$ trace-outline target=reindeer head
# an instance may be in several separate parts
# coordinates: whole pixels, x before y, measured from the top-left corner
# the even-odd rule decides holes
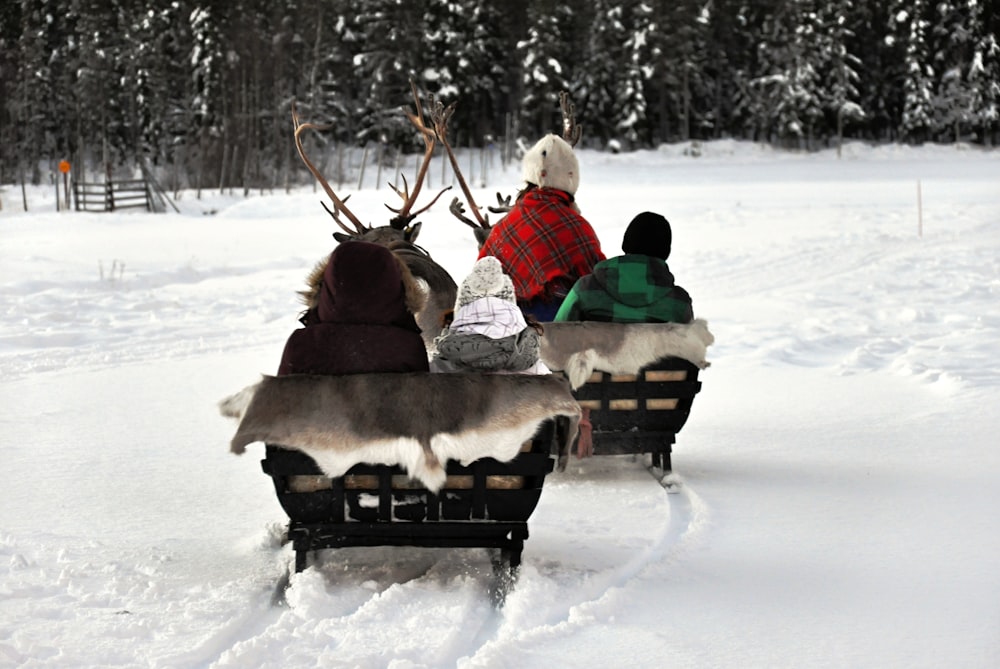
[[[366,226],[345,204],[348,198],[340,199],[307,156],[302,146],[301,133],[307,129],[324,129],[313,124],[300,122],[293,103],[292,112],[296,147],[301,158],[313,175],[322,186],[332,202],[332,209],[323,203],[324,207],[343,232],[334,232],[333,236],[339,242],[362,240],[386,246],[405,264],[412,274],[426,289],[427,303],[415,315],[425,343],[429,350],[433,348],[433,339],[440,332],[441,314],[453,307],[457,290],[456,283],[446,270],[435,262],[426,251],[415,244],[421,225],[415,218],[430,208],[450,186],[443,189],[425,206],[415,211],[414,207],[424,181],[438,137],[435,129],[425,124],[423,108],[415,85],[411,81],[411,88],[416,106],[416,113],[403,109],[407,116],[420,133],[425,143],[425,152],[412,192],[404,175],[402,191],[390,184],[403,203],[397,208],[385,205],[394,214],[386,226]],[[444,108],[437,101],[432,104],[434,116],[449,116],[454,107]]]
[[[324,130],[330,127],[301,122],[293,101],[292,110],[295,144],[299,155],[309,170],[324,189],[333,204],[332,210],[323,202],[323,206],[343,232],[333,232],[336,241],[362,240],[384,245],[400,241],[413,243],[419,234],[421,223],[412,221],[430,208],[451,185],[444,188],[425,206],[418,210],[413,210],[423,184],[437,140],[436,131],[425,124],[423,110],[415,84],[411,80],[411,89],[416,107],[415,114],[404,108],[406,115],[420,133],[425,143],[425,152],[412,193],[403,174],[403,190],[398,189],[394,184],[388,184],[404,202],[397,208],[385,205],[394,215],[386,226],[366,226],[345,204],[349,197],[339,198],[330,185],[307,156],[302,146],[301,133],[306,129]],[[438,111],[441,103],[436,103],[435,112],[451,114],[453,105],[446,110]],[[344,222],[345,217],[352,227]]]

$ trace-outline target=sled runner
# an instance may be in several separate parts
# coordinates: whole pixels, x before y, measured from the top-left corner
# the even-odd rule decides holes
[[[684,359],[667,357],[643,368],[636,374],[612,374],[596,370],[588,381],[574,391],[581,407],[590,409],[594,455],[631,454],[651,454],[652,465],[666,472],[671,471],[671,454],[676,435],[687,421],[695,395],[700,391],[702,385],[698,378],[699,368]]]

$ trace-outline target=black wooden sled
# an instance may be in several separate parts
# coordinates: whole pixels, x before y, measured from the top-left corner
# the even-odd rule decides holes
[[[671,470],[671,452],[677,434],[687,421],[695,395],[701,390],[701,383],[698,379],[699,368],[686,360],[670,357],[652,363],[633,375],[615,375],[596,370],[588,381],[573,392],[581,407],[589,408],[593,432],[594,455],[633,454],[651,454],[652,465],[666,472]]]
[[[288,538],[294,548],[296,573],[306,568],[309,552],[321,549],[366,546],[483,547],[490,550],[494,579],[490,589],[494,603],[501,603],[515,580],[528,530],[527,521],[537,505],[546,475],[553,472],[556,431],[563,428],[561,419],[547,421],[514,459],[505,463],[486,457],[464,466],[452,460],[446,464],[447,480],[437,495],[413,481],[400,466],[358,464],[336,479],[325,476],[310,457],[299,451],[268,444],[261,468],[272,478],[279,502],[289,517]]]

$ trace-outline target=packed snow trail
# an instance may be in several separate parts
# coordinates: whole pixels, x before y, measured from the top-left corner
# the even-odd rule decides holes
[[[629,603],[619,601],[626,586],[641,578],[657,577],[700,544],[710,523],[708,508],[698,495],[674,474],[678,494],[664,495],[669,507],[645,546],[635,548],[634,554],[620,565],[586,579],[580,586],[566,585],[561,589],[579,594],[572,599],[565,598],[549,607],[543,622],[528,625],[512,616],[507,624],[498,631],[497,638],[484,645],[472,656],[459,660],[458,667],[490,667],[511,663],[511,658],[531,655],[535,645],[546,645],[553,639],[578,631],[591,624],[599,613],[613,616],[613,611]],[[596,457],[596,460],[620,460],[607,468],[618,471],[638,491],[641,485],[624,466],[640,467],[632,456]],[[522,608],[537,607],[539,602],[527,601]],[[650,514],[646,519],[651,522],[656,518]],[[609,541],[617,540],[609,535]]]

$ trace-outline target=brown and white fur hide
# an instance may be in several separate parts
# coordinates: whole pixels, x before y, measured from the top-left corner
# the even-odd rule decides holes
[[[241,420],[231,443],[231,451],[240,455],[248,444],[259,441],[302,451],[313,458],[326,475],[337,478],[357,463],[399,465],[434,493],[438,491],[447,477],[443,466],[450,458],[466,464],[486,456],[509,462],[545,420],[563,415],[569,419],[569,429],[559,447],[560,454],[566,453],[575,438],[581,411],[565,379],[558,375],[434,374],[417,372],[326,376],[314,375],[264,376],[261,381],[218,403],[221,414]]]
[[[689,324],[669,323],[636,323],[630,324],[590,321],[578,322],[553,322],[544,324],[544,333],[541,339],[540,358],[552,371],[561,370],[566,374],[574,390],[587,381],[595,370],[616,374],[634,374],[644,367],[664,357],[680,357],[703,369],[711,365],[706,359],[706,348],[715,342],[705,319],[696,319]]]

